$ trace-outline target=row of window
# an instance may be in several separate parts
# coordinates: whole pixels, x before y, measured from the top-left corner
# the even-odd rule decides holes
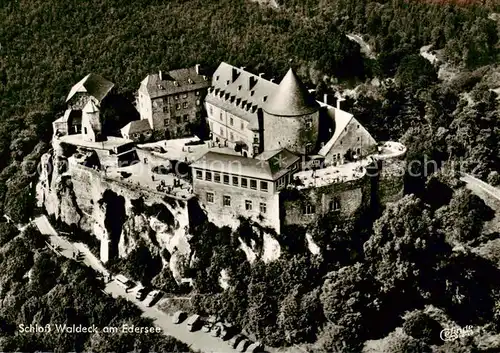
[[[334,198],[333,200],[329,202],[329,208],[328,208],[330,212],[335,211],[339,211],[341,206],[340,203],[340,199],[338,198]],[[308,204],[304,206],[303,210],[303,214],[308,215],[315,214],[316,212],[316,208],[314,205]]]
[[[182,108],[188,108],[188,102],[183,102],[182,104]],[[176,110],[180,110],[181,108],[181,104],[177,103],[176,106]],[[201,103],[200,100],[196,100],[196,104],[198,107]],[[167,107],[163,107],[165,112],[165,108],[169,109]]]
[[[231,185],[235,186],[239,186],[243,188],[247,188],[250,187],[250,189],[257,190],[258,183],[256,179],[251,179],[243,177],[233,176],[231,177],[227,174],[222,174],[222,184],[229,185],[231,180]],[[217,183],[221,183],[221,173],[205,171],[205,181],[213,181]],[[259,186],[260,191],[266,192],[269,190],[267,181],[260,181]],[[196,179],[203,180],[203,171],[199,170],[195,170]]]
[[[231,196],[227,195],[223,195],[223,199],[222,200],[223,206],[230,207],[231,205]],[[215,194],[212,192],[208,192],[207,191],[206,196],[207,203],[214,203],[214,198]],[[249,211],[253,210],[253,204],[252,200],[245,200],[245,210]],[[267,204],[260,201],[259,205],[259,209],[261,213],[266,213],[267,211]]]
[[[234,126],[234,119],[235,118],[231,117],[229,119],[229,124],[230,126]],[[212,116],[214,115],[213,110],[213,106],[210,106],[209,109],[210,115]],[[244,123],[242,120],[240,123],[240,129],[243,130],[244,130]],[[223,112],[221,111],[219,116],[221,121],[223,121]]]

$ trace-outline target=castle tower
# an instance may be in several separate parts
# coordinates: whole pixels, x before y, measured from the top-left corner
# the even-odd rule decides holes
[[[99,142],[103,141],[102,128],[102,124],[100,118],[100,113],[99,109],[92,100],[89,100],[83,108],[82,113],[82,138],[84,141],[95,142]]]
[[[288,72],[282,80],[263,108],[264,114],[263,118],[264,132],[264,150],[272,150],[282,148],[286,148],[298,154],[309,154],[314,152],[317,147],[319,122],[319,105],[314,98],[309,93],[307,89],[297,76],[291,67]]]

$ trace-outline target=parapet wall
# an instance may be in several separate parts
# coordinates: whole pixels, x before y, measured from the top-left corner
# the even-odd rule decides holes
[[[336,212],[342,217],[348,218],[356,213],[359,209],[369,206],[371,196],[371,183],[369,177],[365,176],[359,179],[343,182],[333,183],[320,187],[300,188],[302,189],[294,188],[286,189],[280,193],[280,199],[282,207],[281,219],[284,225],[298,225],[305,226],[315,222],[319,216],[332,212]],[[306,209],[308,205],[315,209],[308,215]]]

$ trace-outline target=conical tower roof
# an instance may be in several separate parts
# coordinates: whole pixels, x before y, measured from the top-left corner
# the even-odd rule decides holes
[[[319,105],[314,98],[309,93],[306,87],[297,76],[293,69],[291,67],[263,108],[267,113],[278,116],[288,116],[293,117],[305,115],[313,113],[319,109]]]

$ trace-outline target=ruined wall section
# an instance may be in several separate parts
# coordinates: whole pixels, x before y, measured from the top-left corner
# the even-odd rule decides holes
[[[337,212],[343,217],[348,218],[361,208],[370,206],[371,198],[371,183],[368,175],[356,180],[339,183],[332,183],[324,186],[305,188],[293,188],[282,191],[280,195],[280,200],[282,207],[282,221],[284,225],[297,225],[306,226],[314,223],[318,217],[329,212]],[[339,203],[338,209],[332,209],[334,200]],[[314,211],[310,212],[306,211],[308,205],[313,206]]]

